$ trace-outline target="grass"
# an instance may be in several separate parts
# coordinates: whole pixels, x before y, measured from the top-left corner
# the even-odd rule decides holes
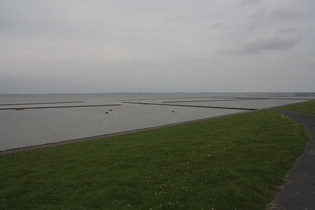
[[[305,145],[308,140],[308,135],[302,126],[296,124],[290,119],[271,110],[264,110],[166,128],[62,146],[0,157],[0,209],[152,209],[264,209],[273,196],[278,186],[284,182],[284,175],[291,167],[297,157],[303,152]]]
[[[295,104],[284,106],[281,107],[281,108],[290,110],[294,111],[310,113],[315,114],[315,100],[311,101],[309,101]]]

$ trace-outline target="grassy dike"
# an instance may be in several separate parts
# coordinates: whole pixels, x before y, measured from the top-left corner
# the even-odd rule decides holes
[[[296,124],[290,119],[271,110],[257,111],[209,120],[103,139],[50,148],[29,152],[10,155],[0,157],[0,209],[152,209],[264,209],[272,198],[279,185],[284,182],[284,175],[292,166],[297,157],[303,152],[305,145],[308,140],[308,135],[302,126]]]

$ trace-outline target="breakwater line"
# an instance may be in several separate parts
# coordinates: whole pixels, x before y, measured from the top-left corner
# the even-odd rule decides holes
[[[259,109],[250,108],[234,107],[229,107],[213,106],[208,106],[192,105],[175,104],[169,104],[163,103],[165,104],[157,103],[151,103],[135,102],[124,102],[122,103],[133,104],[148,105],[152,105],[169,106],[185,107],[202,108],[207,108],[220,109],[224,109],[239,110],[254,111]]]
[[[62,102],[44,102],[28,103],[23,103],[7,104],[0,104],[0,106],[10,106],[25,105],[36,105],[51,104],[61,104],[76,103],[83,103],[87,101],[64,101]]]
[[[101,105],[83,105],[67,106],[54,106],[46,107],[48,106],[38,107],[18,107],[4,108],[0,108],[0,112],[2,110],[17,110],[34,109],[45,109],[62,108],[77,108],[81,107],[79,108],[86,107],[100,107],[104,106],[102,107],[109,106],[121,106],[121,104],[105,104]]]

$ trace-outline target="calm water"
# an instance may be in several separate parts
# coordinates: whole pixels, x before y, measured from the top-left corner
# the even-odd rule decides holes
[[[309,93],[243,93],[239,94],[235,93],[174,93],[170,94],[74,94],[52,95],[0,95],[0,150],[4,150],[42,144],[112,133],[169,124],[235,113],[245,111],[231,108],[254,109],[259,109],[300,102],[308,100],[315,99],[315,94]],[[105,105],[103,106],[90,106],[92,105]]]

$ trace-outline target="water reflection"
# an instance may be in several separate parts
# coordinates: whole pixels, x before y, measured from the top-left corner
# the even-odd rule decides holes
[[[174,94],[86,94],[44,95],[0,95],[0,131],[1,137],[0,150],[4,150],[73,139],[119,132],[187,121],[235,113],[245,110],[212,108],[205,108],[210,106],[222,107],[258,109],[299,102],[315,98],[315,94],[292,94],[288,93],[282,94],[261,93],[257,94],[253,93],[244,94],[194,93],[187,94],[181,93]],[[126,102],[133,102],[137,104],[124,103]],[[172,106],[174,105],[186,105],[184,106]],[[144,102],[149,104],[139,104]],[[40,106],[40,109],[34,109]],[[12,110],[3,110],[10,108]]]

